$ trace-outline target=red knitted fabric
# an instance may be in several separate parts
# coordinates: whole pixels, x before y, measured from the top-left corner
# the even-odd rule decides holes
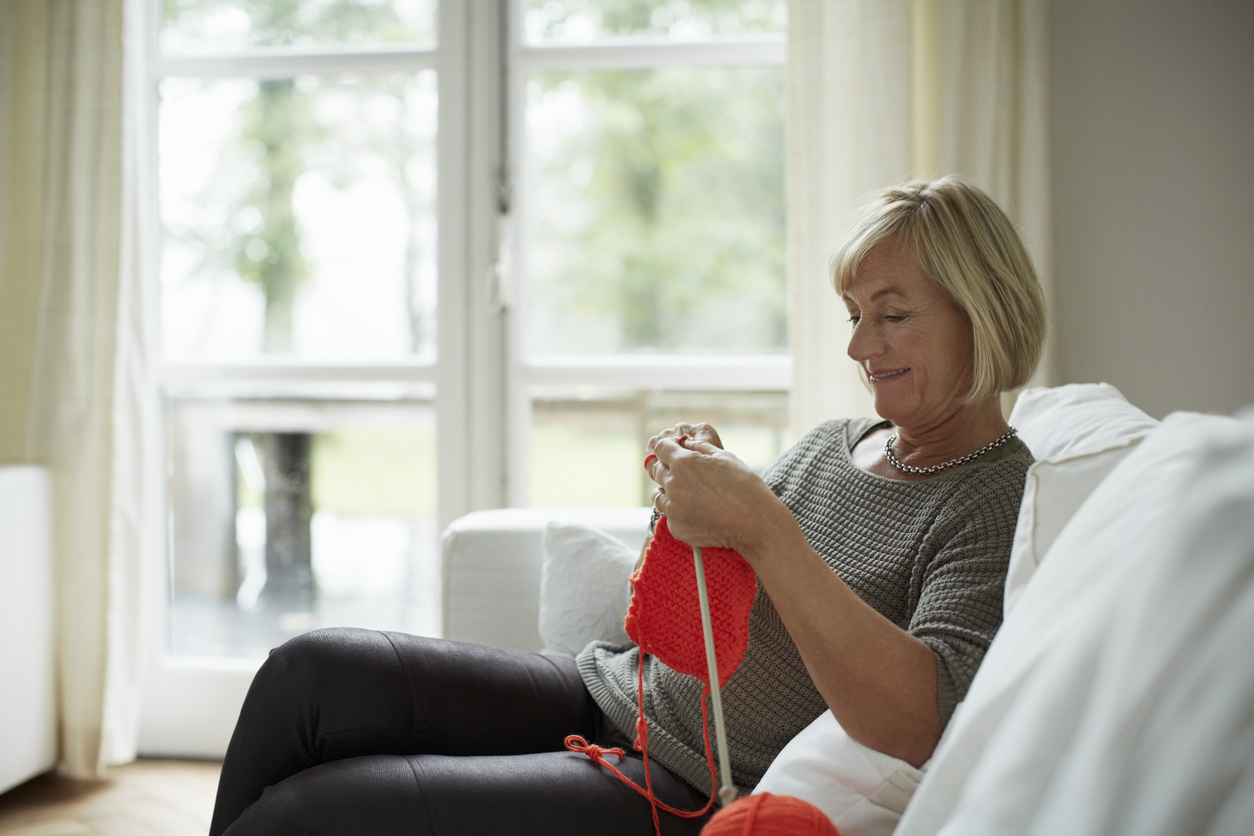
[[[692,548],[670,535],[665,517],[660,517],[641,566],[631,579],[633,594],[625,622],[626,633],[643,651],[653,655],[675,671],[696,677],[709,687],[709,679]],[[722,548],[703,548],[703,552],[720,685],[725,685],[742,660],[748,644],[748,621],[756,590],[756,577],[751,567],[734,550]]]
[[[659,807],[687,819],[705,814],[713,804],[716,789],[702,810],[682,811],[660,801],[653,793],[648,765],[647,726],[644,716],[643,683],[644,653],[650,653],[674,670],[697,677],[703,684],[702,709],[706,755],[713,787],[718,785],[706,714],[706,699],[711,690],[700,610],[693,549],[672,537],[664,516],[659,519],[640,568],[631,577],[633,595],[625,621],[626,633],[641,649],[637,681],[639,711],[635,747],[643,753],[647,788],[640,788],[604,758],[605,754],[625,755],[620,749],[603,749],[575,735],[566,738],[567,749],[587,754],[593,761],[607,768],[651,801],[655,831],[660,835]],[[726,684],[742,660],[748,645],[748,620],[757,589],[755,573],[736,551],[722,548],[703,548],[702,553],[707,585],[720,687]]]

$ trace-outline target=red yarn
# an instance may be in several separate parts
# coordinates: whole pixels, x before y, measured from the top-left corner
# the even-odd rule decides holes
[[[658,521],[642,566],[632,577],[633,595],[625,621],[626,634],[645,652],[652,654],[676,671],[693,676],[710,686],[698,597],[698,590],[692,548],[672,537],[664,515]],[[741,662],[748,645],[748,621],[756,590],[756,577],[751,567],[733,549],[711,547],[702,549],[715,642],[715,653],[721,686],[725,685]]]
[[[672,537],[665,516],[660,517],[641,566],[631,577],[633,593],[625,624],[627,635],[639,646],[637,738],[634,745],[644,756],[646,788],[641,789],[604,758],[605,754],[623,755],[622,750],[605,750],[573,735],[566,740],[567,749],[583,753],[605,767],[650,800],[656,832],[660,835],[659,807],[675,815],[687,818],[702,816],[713,806],[714,793],[700,811],[682,811],[660,801],[653,793],[648,765],[647,734],[643,700],[644,653],[650,653],[677,672],[694,676],[705,685],[701,701],[706,756],[710,769],[712,786],[718,786],[708,726],[706,698],[711,690],[699,604],[699,597],[692,548]],[[748,645],[748,621],[757,588],[754,570],[733,549],[705,548],[703,554],[720,687],[726,684],[742,660]]]
[[[838,829],[820,809],[797,797],[760,793],[741,798],[718,812],[701,831],[702,836],[840,836]]]

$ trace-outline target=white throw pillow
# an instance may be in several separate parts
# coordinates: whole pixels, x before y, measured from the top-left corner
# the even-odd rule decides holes
[[[1027,389],[1019,395],[1008,422],[1017,428],[1019,436],[1038,460],[1057,460],[1080,454],[1091,453],[1121,445],[1131,438],[1140,438],[1157,426],[1158,422],[1127,401],[1115,386],[1105,383],[1075,384]]]
[[[1101,481],[1159,422],[1128,402],[1115,387],[1104,383],[1030,389],[1021,393],[1009,420],[1037,459],[1029,470],[1014,539],[1004,594],[1004,613],[1008,614],[1059,533]]]
[[[543,652],[573,656],[580,652],[590,641],[599,640],[625,644],[629,643],[623,624],[631,596],[629,577],[639,556],[619,540],[601,531],[573,524],[550,522],[544,530],[539,619],[539,632],[544,644]]]
[[[816,806],[830,818],[843,836],[891,836],[922,776],[922,772],[904,761],[861,745],[848,736],[830,711],[826,711],[789,742],[772,763],[754,791],[798,797]]]
[[[967,834],[1038,834],[1166,836],[1249,833],[1254,811],[1254,656],[1248,648],[1254,632],[1254,426],[1225,417],[1175,414],[1135,448],[1096,489],[1059,536],[1016,608],[1001,627],[963,703],[959,706],[896,833],[900,836]]]

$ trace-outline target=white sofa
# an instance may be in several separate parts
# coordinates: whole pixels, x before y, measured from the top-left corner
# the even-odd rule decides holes
[[[1010,419],[1039,459],[1028,477],[1006,589],[1006,621],[924,774],[850,741],[827,712],[783,751],[758,789],[801,796],[823,808],[846,836],[861,834],[1133,834],[1254,833],[1254,623],[1254,422],[1218,416],[1175,414],[1159,425],[1104,384],[1030,390],[1021,396]],[[455,522],[445,535],[445,636],[515,649],[567,652],[604,629],[626,600],[622,580],[641,541],[648,508],[616,512],[521,510],[476,512]],[[580,549],[602,565],[593,575],[572,577]],[[575,523],[604,530],[627,543],[579,530]],[[584,600],[571,600],[571,589],[583,590]]]
[[[0,793],[38,774],[50,770],[55,764],[55,711],[53,593],[50,510],[50,476],[45,468],[29,466],[0,467]]]

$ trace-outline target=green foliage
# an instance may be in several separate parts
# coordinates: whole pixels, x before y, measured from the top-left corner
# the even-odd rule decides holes
[[[392,10],[391,4],[361,0],[164,0],[164,19],[167,27],[181,27],[191,38],[210,38],[209,28],[201,26],[206,16],[224,9],[236,9],[248,17],[247,46],[261,48],[309,46],[407,43],[428,41],[433,33],[414,30]]]
[[[532,300],[556,312],[553,320],[586,332],[609,323],[615,334],[611,350],[782,350],[786,344],[783,284],[783,78],[778,68],[536,73],[532,79],[539,98],[572,93],[583,113],[583,129],[564,137],[543,161],[533,230]],[[229,241],[200,230],[208,260],[229,252],[234,272],[263,289],[266,305],[266,351],[290,351],[293,298],[312,270],[301,250],[301,232],[292,205],[292,193],[313,146],[331,135],[314,114],[315,93],[341,83],[333,80],[259,80],[255,97],[244,107],[240,138],[248,185],[232,197]],[[165,0],[168,26],[190,26],[214,10],[230,7],[248,16],[248,44],[264,48],[409,38],[389,4],[350,0]],[[526,20],[556,32],[575,18],[593,19],[604,34],[654,36],[697,31],[726,35],[781,30],[783,0],[551,0],[531,4]],[[411,150],[404,138],[378,151],[399,176],[411,217],[427,207],[405,170]],[[415,241],[411,239],[406,268],[411,339],[416,349],[430,330],[418,305]],[[592,350],[558,328],[539,335],[541,350]],[[391,94],[405,107],[403,82]],[[590,175],[573,178],[579,166]]]
[[[782,31],[785,18],[785,3],[781,0],[555,0],[530,0],[528,12],[528,22],[538,26],[545,38],[560,38],[574,19],[583,18],[595,23],[602,34],[610,36],[654,37],[697,32],[719,35],[734,35]]]
[[[661,428],[683,421],[706,420],[717,426],[725,447],[760,473],[783,452],[787,439],[787,397],[776,393],[672,392],[602,393],[602,397],[588,400],[553,393],[556,397],[534,399],[530,437],[529,502],[534,507],[631,507],[648,504],[654,485],[641,466],[646,440]]]
[[[640,465],[641,458],[639,441],[633,427],[612,423],[581,427],[572,432],[571,422],[559,420],[554,422],[533,425],[530,436],[530,472],[529,499],[531,507],[568,507],[572,508],[633,507],[640,505],[644,472]]]
[[[555,193],[541,196],[535,236],[557,242],[552,258],[534,275],[536,300],[581,318],[616,312],[625,350],[703,348],[738,350],[780,349],[786,342],[783,282],[784,235],[782,73],[774,69],[722,69],[544,73],[533,76],[541,97],[575,93],[586,114],[585,127],[546,159],[538,187]],[[585,185],[572,184],[571,172],[581,165],[592,172]]]
[[[775,68],[731,68],[537,73],[532,76],[532,105],[578,106],[580,126],[566,134],[543,122],[533,134],[533,147],[557,146],[540,152],[532,233],[532,349],[539,352],[605,350],[782,350],[786,344],[784,298],[783,72]],[[529,37],[555,41],[626,37],[681,39],[783,32],[787,20],[784,0],[530,0],[525,19]],[[559,327],[536,328],[540,321],[557,323]]]
[[[256,96],[243,107],[240,143],[248,167],[248,186],[232,206],[234,235],[227,246],[239,276],[260,286],[265,298],[265,351],[286,353],[292,349],[292,312],[297,290],[309,277],[310,267],[301,249],[301,234],[291,200],[297,179],[305,169],[308,150],[326,137],[313,112],[313,91],[319,86],[316,80],[304,85],[291,78],[258,80]],[[363,40],[406,40],[388,6],[356,0],[232,0],[165,0],[166,25],[173,26],[193,21],[207,13],[230,6],[244,12],[250,20],[249,37],[251,45],[264,48],[319,43],[350,43]],[[393,93],[404,105],[403,91]]]
[[[421,427],[413,429],[369,428],[353,428],[320,434],[315,437],[312,466],[313,504],[316,509],[347,516],[434,516],[436,508],[435,483],[436,450],[434,429]]]
[[[257,96],[245,106],[241,140],[257,169],[251,187],[242,199],[243,207],[256,207],[262,221],[255,231],[240,235],[235,243],[236,265],[240,277],[261,285],[265,295],[266,307],[265,347],[267,351],[288,351],[291,347],[291,313],[296,290],[308,275],[308,267],[300,249],[300,236],[292,206],[292,193],[298,176],[304,168],[303,151],[316,136],[317,129],[307,102],[291,78],[259,81]]]

